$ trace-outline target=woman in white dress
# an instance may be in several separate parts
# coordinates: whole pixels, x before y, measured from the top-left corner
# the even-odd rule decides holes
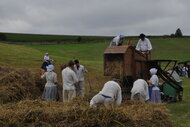
[[[44,73],[41,77],[41,78],[45,78],[46,80],[46,82],[42,97],[42,99],[49,100],[57,100],[58,98],[58,94],[57,87],[56,83],[57,85],[57,75],[54,71],[53,73],[54,67],[53,65],[48,65],[47,68],[47,72]]]
[[[161,99],[160,90],[158,86],[159,84],[159,80],[157,74],[156,76],[157,70],[156,68],[153,68],[151,69],[150,70],[151,77],[150,80],[147,81],[149,84],[150,85],[152,86],[151,101],[152,102],[157,103],[161,103]]]

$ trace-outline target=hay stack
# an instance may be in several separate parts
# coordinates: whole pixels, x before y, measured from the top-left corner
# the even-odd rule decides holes
[[[36,100],[24,100],[17,103],[1,105],[0,108],[1,112],[0,113],[0,126],[28,126],[32,127],[36,126],[53,127],[171,127],[173,126],[169,118],[168,111],[163,105],[153,104],[146,104],[141,102],[133,101],[129,101],[125,102],[122,106],[118,107],[108,107],[90,108],[88,99],[84,98],[77,98],[73,102],[65,104],[61,102],[57,102]]]
[[[24,98],[35,98],[40,97],[38,96],[42,94],[37,86],[36,88],[35,81],[34,77],[29,70],[25,69],[20,69],[4,68],[0,67],[0,103],[2,103],[13,102],[18,101]]]

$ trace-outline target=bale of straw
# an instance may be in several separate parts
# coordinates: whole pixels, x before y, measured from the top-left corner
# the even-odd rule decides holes
[[[5,74],[11,72],[13,69],[14,68],[2,67],[0,65],[0,77],[4,76]]]
[[[1,76],[0,79],[0,103],[15,102],[21,100],[25,98],[36,98],[40,96],[41,94],[40,89],[35,85],[35,81],[34,77],[29,70],[25,69],[20,69],[6,68],[2,68],[1,66],[0,71]]]
[[[174,127],[170,119],[169,113],[165,106],[160,104],[148,104],[138,101],[127,101],[119,107],[109,106],[111,107],[105,107],[101,106],[97,108],[89,108],[89,99],[85,98],[75,98],[72,102],[68,103],[56,102],[51,101],[31,100],[23,100],[19,102],[6,104],[0,106],[0,125],[3,126],[43,126],[52,127],[50,126],[57,127],[167,127]]]
[[[32,74],[34,78],[35,87],[39,88],[42,93],[43,91],[45,86],[46,80],[45,79],[41,79],[40,74],[36,73],[35,73],[33,74]]]

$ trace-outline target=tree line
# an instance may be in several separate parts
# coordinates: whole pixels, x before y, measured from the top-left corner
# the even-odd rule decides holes
[[[175,33],[173,33],[171,35],[167,35],[167,36],[171,36],[171,37],[183,37],[183,34],[180,28],[179,28],[175,31]],[[0,32],[0,41],[9,41],[8,38],[7,38],[6,33],[2,33],[2,32]],[[77,42],[80,42],[87,39],[84,39],[82,36],[79,36],[76,39]],[[110,37],[106,38],[106,40],[108,39],[109,41]],[[102,38],[100,38],[100,41]],[[92,39],[92,38],[91,38]],[[95,39],[95,38],[94,39]],[[88,40],[88,39],[87,40]]]

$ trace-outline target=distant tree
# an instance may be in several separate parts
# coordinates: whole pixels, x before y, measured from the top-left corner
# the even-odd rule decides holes
[[[167,38],[171,36],[169,35],[163,35],[163,38]]]
[[[5,34],[4,33],[0,33],[0,41],[6,41],[6,39],[7,39]]]
[[[175,33],[175,37],[182,37],[183,35],[180,29],[181,28],[178,28]]]
[[[82,38],[80,35],[77,39],[78,42],[81,42]]]
[[[173,33],[169,36],[174,37],[175,37],[175,34]]]

